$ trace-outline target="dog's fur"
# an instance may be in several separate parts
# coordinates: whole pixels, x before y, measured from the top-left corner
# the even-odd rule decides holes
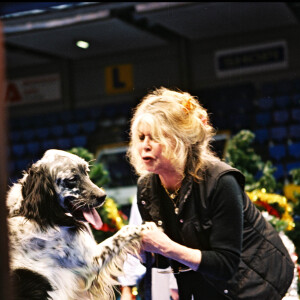
[[[133,253],[137,254],[140,248],[141,232],[148,225],[136,226],[125,226],[112,237],[99,244],[95,242],[88,224],[87,220],[96,228],[101,227],[99,217],[96,213],[95,209],[103,204],[106,196],[104,191],[91,182],[88,175],[88,165],[82,158],[64,151],[52,149],[47,151],[41,160],[32,165],[19,182],[14,184],[8,192],[7,203],[9,212],[10,264],[12,273],[16,299],[38,300],[49,299],[57,300],[84,299],[114,299],[113,285],[117,283],[115,278],[119,275],[127,253]]]

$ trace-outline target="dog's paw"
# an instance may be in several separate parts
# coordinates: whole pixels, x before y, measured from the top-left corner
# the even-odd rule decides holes
[[[131,240],[132,239],[138,239],[141,237],[142,227],[141,225],[124,225],[116,234],[116,235],[118,238],[119,239]]]
[[[149,230],[153,230],[157,228],[157,225],[153,222],[147,222],[142,225],[141,226],[141,231]]]

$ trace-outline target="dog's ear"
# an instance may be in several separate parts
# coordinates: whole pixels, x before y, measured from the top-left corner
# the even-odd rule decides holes
[[[33,219],[37,221],[42,227],[48,223],[52,220],[51,214],[55,213],[59,209],[61,210],[58,203],[57,196],[56,192],[54,188],[52,179],[49,172],[46,168],[41,166],[37,167],[33,166],[29,169],[25,180],[22,184],[22,191],[23,201],[20,208],[20,214],[29,219]]]

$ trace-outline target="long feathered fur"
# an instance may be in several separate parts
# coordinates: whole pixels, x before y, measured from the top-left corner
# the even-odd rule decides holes
[[[121,274],[123,264],[128,253],[138,255],[140,248],[141,233],[148,225],[136,226],[125,226],[112,237],[99,244],[96,243],[86,221],[90,221],[96,227],[100,220],[95,215],[95,209],[103,204],[106,195],[104,191],[92,183],[88,176],[88,164],[82,159],[75,155],[59,150],[48,150],[40,161],[36,162],[8,192],[7,203],[9,212],[10,262],[13,280],[16,288],[16,299],[21,300],[29,299],[33,300],[37,299],[41,300],[45,299],[62,300],[79,299],[102,300],[114,298],[113,286],[119,283],[114,279]]]

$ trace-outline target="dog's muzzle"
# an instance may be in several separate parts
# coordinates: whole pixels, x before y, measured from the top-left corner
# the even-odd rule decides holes
[[[65,198],[64,203],[68,210],[73,216],[76,219],[80,221],[85,221],[91,224],[94,228],[98,230],[102,227],[103,223],[99,214],[97,211],[97,208],[101,207],[105,201],[106,195],[107,194],[101,195],[103,196],[93,198],[93,199],[94,200],[89,203],[86,202],[78,203],[78,199],[75,200],[74,197],[70,196]]]

